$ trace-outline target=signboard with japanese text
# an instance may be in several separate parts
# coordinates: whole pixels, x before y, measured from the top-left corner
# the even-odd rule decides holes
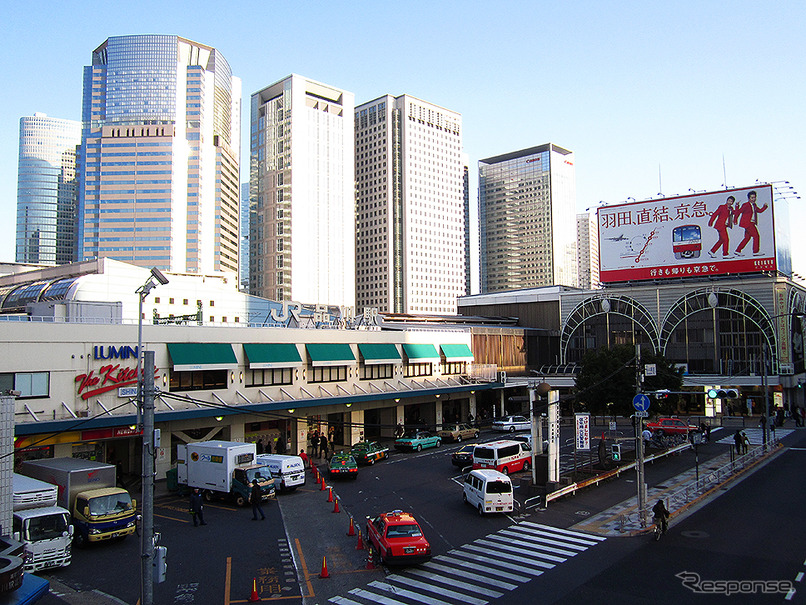
[[[603,283],[771,271],[777,270],[772,185],[758,186],[600,207],[597,213],[600,256],[600,279]]]
[[[575,438],[576,450],[590,450],[591,445],[590,436],[590,414],[586,413],[575,413],[575,421],[576,431]]]

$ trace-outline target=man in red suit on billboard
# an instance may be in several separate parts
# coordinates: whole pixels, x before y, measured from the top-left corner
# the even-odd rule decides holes
[[[744,237],[738,246],[735,252],[737,256],[742,256],[742,250],[751,239],[753,240],[753,254],[758,256],[760,248],[760,235],[757,228],[758,220],[758,214],[764,212],[768,207],[766,203],[760,209],[756,204],[757,191],[751,191],[747,193],[748,200],[734,211],[734,219],[737,224],[745,230]]]
[[[733,218],[734,212],[733,204],[735,200],[734,196],[729,196],[724,204],[720,205],[712,214],[710,219],[708,225],[715,228],[719,236],[718,240],[708,254],[714,259],[716,251],[721,247],[722,249],[722,257],[728,256],[729,250],[729,242],[728,229],[733,227],[734,222]]]

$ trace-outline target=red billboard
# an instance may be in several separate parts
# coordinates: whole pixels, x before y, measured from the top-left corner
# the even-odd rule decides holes
[[[751,187],[652,200],[602,207],[598,209],[600,278],[602,283],[772,271],[777,270],[772,185]]]

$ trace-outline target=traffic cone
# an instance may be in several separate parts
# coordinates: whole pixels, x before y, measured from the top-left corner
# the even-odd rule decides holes
[[[333,497],[332,488],[330,485],[328,488],[328,498],[327,502],[333,502]]]
[[[256,586],[256,580],[257,579],[253,578],[253,585],[251,594],[248,600],[250,602],[257,602],[261,600],[258,594]]]
[[[322,566],[319,578],[330,578],[326,563],[326,558],[324,555],[323,558]]]
[[[334,510],[331,512],[336,513],[340,513],[338,496],[337,498],[336,496],[334,499]]]
[[[368,555],[367,559],[366,568],[367,570],[371,570],[376,568],[374,564],[374,557],[371,545],[368,549]]]
[[[365,548],[361,532],[359,528],[357,543],[356,548],[356,550],[364,550]]]
[[[320,475],[320,491],[324,491],[326,489],[325,484],[324,477]]]
[[[353,517],[351,515],[350,520],[350,522],[347,534],[347,536],[355,536],[354,521]]]

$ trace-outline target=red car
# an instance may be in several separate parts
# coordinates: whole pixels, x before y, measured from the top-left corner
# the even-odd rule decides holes
[[[398,510],[383,513],[374,518],[367,518],[367,536],[372,546],[379,554],[382,562],[386,564],[406,564],[423,562],[431,558],[431,548],[418,523],[411,514]]]
[[[693,432],[699,432],[699,426],[691,425],[678,418],[672,417],[667,418],[659,418],[653,422],[648,422],[646,426],[653,434],[662,435],[688,435]]]

